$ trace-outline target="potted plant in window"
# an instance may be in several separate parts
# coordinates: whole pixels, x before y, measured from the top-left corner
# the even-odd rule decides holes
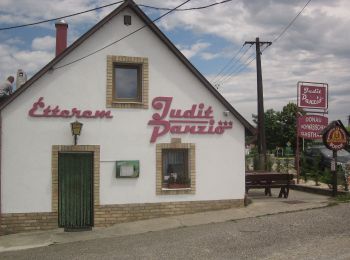
[[[168,188],[173,189],[185,188],[189,188],[190,186],[190,180],[187,175],[182,174],[180,176],[179,174],[175,180],[175,178],[171,176],[168,181]]]
[[[170,188],[174,187],[175,183],[175,179],[176,180],[174,176],[170,175],[170,177],[168,179],[168,188]]]

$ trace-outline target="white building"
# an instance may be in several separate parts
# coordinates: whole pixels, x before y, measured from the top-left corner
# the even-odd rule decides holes
[[[66,49],[67,25],[63,22],[57,23],[57,56],[1,105],[1,222],[2,234],[36,229],[67,228],[88,228],[94,226],[105,226],[121,222],[155,217],[242,206],[245,192],[244,182],[245,130],[253,131],[252,127],[210,84],[136,5],[133,1],[126,1]],[[70,124],[77,120],[84,124],[77,141],[79,145],[74,145]],[[146,27],[120,41],[119,40],[145,25]],[[98,50],[94,55],[86,56]]]

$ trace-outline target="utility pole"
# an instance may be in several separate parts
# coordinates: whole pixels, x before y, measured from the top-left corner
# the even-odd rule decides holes
[[[261,63],[261,53],[260,46],[267,45],[268,48],[273,42],[260,42],[258,36],[255,41],[246,41],[244,44],[256,45],[256,58],[257,80],[257,86],[258,120],[258,144],[259,162],[259,166],[260,170],[266,170],[266,163],[267,159],[266,154],[266,137],[265,132],[264,113],[263,90],[262,74]]]

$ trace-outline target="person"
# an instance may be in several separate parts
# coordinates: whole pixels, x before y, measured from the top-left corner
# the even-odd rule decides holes
[[[9,76],[6,81],[1,84],[0,85],[0,98],[5,97],[12,94],[13,90],[13,86],[12,86],[14,81],[14,77],[13,76]]]

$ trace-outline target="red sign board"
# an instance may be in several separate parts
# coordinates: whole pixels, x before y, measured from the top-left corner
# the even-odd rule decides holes
[[[213,115],[213,110],[211,106],[207,106],[203,103],[193,104],[190,108],[186,109],[173,108],[172,105],[173,97],[155,97],[152,102],[152,109],[159,111],[153,114],[151,119],[148,123],[148,125],[153,126],[153,130],[150,142],[153,143],[160,137],[166,134],[189,134],[204,135],[202,134],[211,135],[221,135],[228,129],[232,129],[233,125],[233,121],[224,121],[220,120],[216,122]]]
[[[323,116],[315,115],[303,115],[305,116],[298,117],[298,136],[305,139],[310,139],[312,140],[317,139],[321,139],[322,135],[320,134],[323,129],[327,127],[328,123],[328,118]]]
[[[341,127],[337,126],[338,127],[331,128],[324,136],[324,142],[328,149],[335,150],[335,151],[339,150],[344,149],[347,143],[347,135],[345,131]]]
[[[302,108],[323,109],[327,109],[328,107],[328,90],[327,86],[329,85],[319,86],[299,85],[298,92],[298,106]]]

